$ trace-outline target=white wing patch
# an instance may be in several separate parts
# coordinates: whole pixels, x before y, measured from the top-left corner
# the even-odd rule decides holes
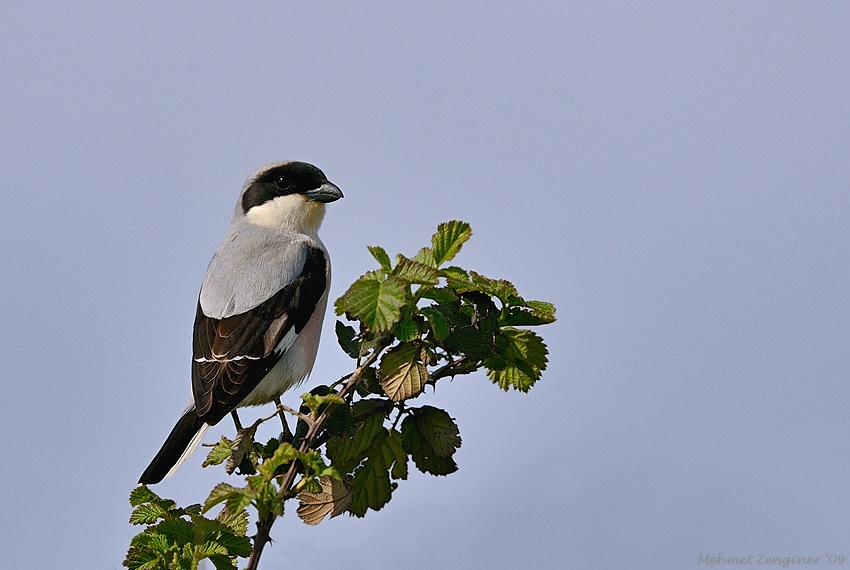
[[[277,354],[284,354],[291,348],[298,336],[298,334],[293,326],[282,338],[279,343],[275,346],[274,351]]]
[[[291,328],[280,340],[273,349],[273,353],[280,355],[284,354],[290,349],[297,339],[298,335],[294,328]],[[215,356],[211,359],[204,357],[197,357],[193,360],[198,363],[217,362],[229,362],[243,360],[260,360],[261,357],[246,355],[240,355],[229,358],[220,358]]]
[[[208,359],[204,357],[199,357],[194,359],[194,361],[199,363],[212,362],[227,362],[243,360],[258,360],[262,357],[251,356],[245,355],[240,355],[230,358],[218,358]]]

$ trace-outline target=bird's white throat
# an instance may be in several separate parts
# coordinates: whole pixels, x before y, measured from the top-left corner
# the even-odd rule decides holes
[[[325,214],[325,204],[310,200],[300,193],[283,196],[279,196],[260,205],[250,208],[245,217],[250,222],[262,226],[272,228],[291,229],[304,234],[313,235],[317,233]]]

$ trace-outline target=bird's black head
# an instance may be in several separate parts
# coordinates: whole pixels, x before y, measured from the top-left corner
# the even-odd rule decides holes
[[[311,201],[325,203],[334,201],[343,197],[342,192],[334,185],[328,181],[324,173],[318,168],[308,163],[292,161],[274,165],[261,172],[256,176],[242,195],[241,203],[243,212],[247,213],[252,207],[259,206],[278,197],[296,194],[301,194]]]

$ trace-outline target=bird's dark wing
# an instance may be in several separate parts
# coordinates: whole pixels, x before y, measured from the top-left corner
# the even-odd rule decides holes
[[[325,253],[320,249],[308,246],[303,270],[296,278],[263,303],[243,313],[220,319],[211,318],[205,315],[199,301],[194,327],[192,383],[197,415],[212,426],[237,407],[253,390],[282,357],[294,338],[308,322],[321,298],[327,285],[327,261]]]

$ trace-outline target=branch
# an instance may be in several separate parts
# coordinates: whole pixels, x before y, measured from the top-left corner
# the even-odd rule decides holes
[[[271,513],[257,521],[257,533],[254,538],[254,542],[246,570],[257,570],[261,554],[266,544],[270,542],[270,531],[278,515]],[[353,391],[365,370],[375,362],[383,351],[391,342],[392,338],[381,338],[373,350],[344,383],[338,394],[344,398]],[[330,410],[331,406],[327,406],[318,417],[311,421],[307,422],[309,429],[299,447],[299,452],[305,452],[315,447],[324,424],[330,416]],[[293,497],[292,487],[297,471],[297,462],[293,461],[284,475],[280,483],[279,494],[285,500]]]

